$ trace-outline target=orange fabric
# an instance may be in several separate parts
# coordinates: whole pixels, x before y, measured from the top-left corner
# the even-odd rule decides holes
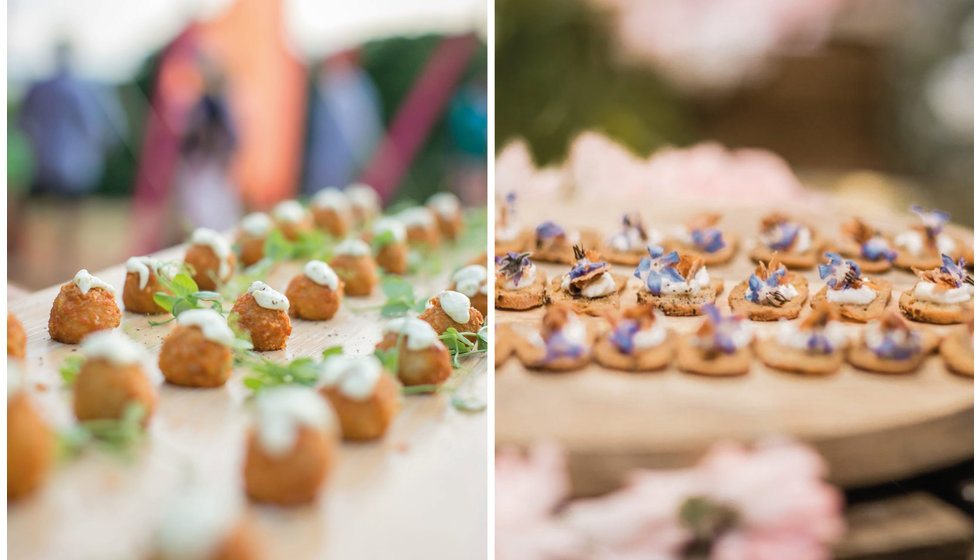
[[[206,50],[218,57],[225,74],[227,89],[235,121],[239,144],[232,166],[232,173],[247,206],[265,210],[280,200],[295,196],[300,174],[306,100],[306,69],[287,48],[282,4],[281,0],[238,0],[214,20],[202,24],[202,42]]]

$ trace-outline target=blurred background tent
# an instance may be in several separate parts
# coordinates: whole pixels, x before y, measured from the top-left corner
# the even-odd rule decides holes
[[[973,182],[973,3],[968,0],[652,0],[496,0],[496,150],[519,138],[525,140],[538,166],[562,163],[574,139],[585,130],[606,134],[644,158],[658,148],[715,139],[729,147],[766,147],[784,157],[809,185],[873,197],[904,211],[912,200],[950,210],[955,221],[971,226]]]
[[[81,267],[96,269],[182,241],[188,230],[197,225],[228,226],[244,211],[269,208],[279,200],[362,179],[372,165],[387,185],[386,200],[422,200],[436,190],[451,189],[473,204],[486,198],[486,4],[481,0],[382,1],[341,5],[310,0],[185,0],[178,2],[12,0],[8,8],[8,280],[34,289],[65,280]],[[48,166],[21,117],[31,87],[51,82],[60,72],[54,58],[59,44],[71,48],[64,65],[72,77],[101,96],[100,128],[116,141],[82,146],[79,142],[64,143],[54,151],[72,161],[75,152],[102,153],[90,167],[91,183],[71,198],[39,188],[38,178]],[[427,119],[408,118],[394,136],[389,129],[414,95]]]

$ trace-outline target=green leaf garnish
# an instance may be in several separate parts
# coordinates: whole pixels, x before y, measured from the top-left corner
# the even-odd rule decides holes
[[[446,346],[450,354],[454,368],[460,368],[459,358],[487,352],[487,334],[486,327],[481,327],[477,333],[468,332],[460,333],[455,328],[451,327],[438,337]]]
[[[182,312],[193,309],[212,309],[223,315],[224,311],[218,292],[200,290],[195,282],[188,272],[182,271],[169,278],[164,275],[157,276],[159,281],[166,291],[154,293],[153,299],[159,306],[171,314],[171,318],[165,321],[159,321],[149,320],[150,324],[155,326],[165,324],[176,318]]]
[[[335,355],[339,355],[343,354],[343,348],[340,344],[336,346],[329,347],[322,351],[322,358],[325,359],[331,356]]]
[[[84,361],[84,357],[80,355],[71,355],[67,357],[59,368],[59,372],[66,387],[73,385]]]
[[[258,359],[244,365],[252,372],[243,379],[243,384],[248,388],[256,392],[272,387],[284,385],[293,385],[314,386],[319,378],[321,369],[321,364],[308,357],[297,358],[287,363],[274,362],[258,355]]]
[[[121,418],[117,419],[103,419],[83,421],[59,434],[59,443],[62,456],[68,458],[76,456],[89,445],[94,444],[110,452],[121,455],[129,455],[133,449],[143,438],[145,434],[142,423],[147,411],[141,403],[131,401],[125,408]]]

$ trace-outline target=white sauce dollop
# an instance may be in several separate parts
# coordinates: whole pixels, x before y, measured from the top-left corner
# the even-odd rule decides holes
[[[434,194],[427,200],[426,205],[445,219],[452,219],[459,214],[461,207],[460,199],[455,194],[448,192],[440,192]]]
[[[454,273],[452,277],[452,281],[455,285],[456,290],[471,298],[475,296],[479,293],[486,294],[488,293],[487,279],[488,275],[486,267],[481,265],[474,264],[462,268]]]
[[[895,236],[895,246],[903,249],[913,256],[919,256],[923,254],[925,247],[924,235],[921,231],[915,230],[906,230]],[[950,254],[956,251],[956,242],[948,235],[944,233],[940,233],[936,239],[937,253],[944,254]]]
[[[241,229],[247,234],[254,237],[259,237],[264,235],[272,228],[272,221],[267,214],[260,212],[254,212],[243,217],[240,223]]]
[[[866,305],[872,302],[877,295],[877,292],[866,285],[863,285],[859,288],[848,288],[840,290],[828,289],[826,296],[829,302],[841,304],[849,304]]]
[[[349,212],[351,206],[347,196],[339,189],[332,187],[327,187],[317,192],[311,200],[311,205],[316,208],[332,209],[338,213],[344,213]]]
[[[581,289],[581,296],[588,298],[598,298],[613,293],[616,289],[616,284],[614,279],[609,272],[605,272]],[[570,287],[570,275],[566,273],[562,283],[562,289],[568,291]]]
[[[127,260],[125,266],[127,272],[137,273],[139,277],[139,287],[141,290],[146,288],[151,272],[155,274],[163,264],[160,260],[147,256],[141,256],[139,257],[132,257]]]
[[[339,255],[345,255],[357,257],[367,256],[370,255],[370,246],[362,240],[354,238],[348,238],[335,247],[335,253]]]
[[[974,286],[968,284],[964,284],[960,287],[947,289],[944,291],[936,291],[937,285],[933,283],[925,281],[919,281],[915,286],[913,294],[917,300],[927,301],[939,304],[956,304],[968,302],[973,298],[974,290]]]
[[[230,272],[228,259],[231,254],[231,246],[223,236],[216,231],[206,228],[197,228],[192,234],[190,242],[193,245],[202,245],[210,248],[219,261],[219,278],[227,278]]]
[[[521,229],[517,224],[512,222],[506,226],[503,226],[498,223],[495,228],[495,240],[501,242],[508,242],[516,240],[520,234]]]
[[[351,206],[362,210],[369,215],[377,213],[380,209],[381,201],[380,197],[374,189],[366,184],[356,183],[347,186],[344,192],[350,202]]]
[[[710,282],[710,277],[706,267],[701,267],[690,281],[678,282],[663,281],[661,288],[661,294],[681,295],[682,294],[694,294],[704,288],[708,287]]]
[[[779,326],[776,337],[776,342],[783,346],[804,351],[809,351],[808,342],[815,334],[820,334],[827,338],[831,345],[835,350],[840,348],[847,343],[847,336],[842,325],[837,322],[829,322],[821,332],[816,329],[798,329],[793,323],[785,319],[779,321]]]
[[[204,337],[209,340],[229,347],[234,341],[234,334],[223,317],[215,311],[211,309],[192,309],[180,313],[177,317],[176,322],[183,326],[197,326],[202,332]]]
[[[383,217],[375,221],[372,227],[372,232],[375,237],[382,235],[387,232],[390,232],[396,243],[404,243],[406,239],[406,229],[404,224],[395,218]]]
[[[306,276],[315,283],[329,288],[332,290],[336,290],[338,286],[338,276],[328,264],[322,261],[316,260],[311,260],[304,265],[303,271]]]
[[[104,290],[113,295],[115,295],[115,290],[112,286],[98,278],[90,274],[86,269],[82,269],[77,273],[73,279],[74,284],[78,287],[82,294],[87,294],[91,288],[99,288]]]
[[[405,209],[397,215],[398,219],[407,227],[430,227],[434,225],[434,217],[431,211],[427,207],[418,206]]]
[[[799,293],[793,284],[784,284],[778,285],[775,291],[787,299],[794,299]],[[746,300],[751,296],[752,292],[751,288],[746,288],[745,293]],[[765,300],[759,303],[765,304]]]
[[[209,489],[201,488],[183,492],[164,506],[163,514],[158,526],[155,538],[157,551],[163,560],[181,560],[211,557],[235,525],[237,509],[234,500],[223,496],[218,496]]]
[[[441,308],[454,322],[464,324],[469,321],[470,299],[465,295],[456,291],[444,290],[438,296]]]
[[[86,358],[102,358],[116,365],[125,365],[141,363],[146,356],[145,348],[128,337],[112,331],[99,331],[86,336],[82,341],[80,347]]]
[[[518,283],[515,285],[512,278],[501,275],[501,286],[504,291],[517,291],[533,285],[536,277],[536,266],[532,263],[530,266],[526,267]]]
[[[272,213],[274,218],[278,221],[284,223],[296,223],[302,221],[305,215],[305,210],[301,204],[294,200],[284,200],[275,206]]]
[[[416,318],[403,318],[392,319],[384,325],[383,330],[384,334],[394,333],[403,335],[406,348],[413,351],[419,351],[441,343],[438,339],[438,335],[429,323]]]
[[[660,345],[666,340],[667,332],[661,321],[657,321],[646,328],[636,332],[633,337],[633,344],[635,348],[644,349],[655,347]]]
[[[317,430],[336,429],[335,419],[325,399],[312,390],[298,386],[282,386],[260,392],[256,399],[256,421],[258,443],[265,452],[274,456],[282,455],[291,451],[296,442],[299,429],[305,426]]]
[[[803,253],[809,250],[812,245],[812,235],[811,230],[807,227],[803,226],[799,229],[793,248],[794,252],[799,253]]]
[[[336,355],[327,359],[322,365],[321,374],[318,381],[318,386],[330,388],[337,387],[340,393],[349,398],[361,401],[368,399],[372,394],[383,372],[381,362],[373,355],[356,356]]]
[[[247,293],[252,295],[258,305],[266,309],[287,311],[289,308],[289,302],[287,297],[283,294],[275,290],[265,283],[261,281],[254,281],[247,290]]]

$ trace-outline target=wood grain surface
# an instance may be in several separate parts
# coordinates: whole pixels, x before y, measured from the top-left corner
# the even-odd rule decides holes
[[[609,371],[595,364],[577,372],[563,374],[528,372],[514,356],[495,370],[496,445],[526,446],[545,439],[560,442],[569,450],[574,494],[592,495],[618,488],[627,472],[637,468],[666,468],[692,465],[715,440],[726,439],[750,442],[768,436],[793,436],[813,444],[829,463],[831,481],[848,487],[904,477],[967,459],[973,455],[973,381],[948,372],[938,355],[933,355],[912,375],[888,376],[859,371],[847,365],[829,377],[809,378],[773,370],[756,360],[748,375],[729,379],[706,378],[683,373],[673,367],[660,372],[637,374]],[[521,222],[531,227],[548,218],[567,227],[597,227],[604,237],[617,229],[623,209],[641,212],[648,227],[665,232],[697,211],[716,210],[725,214],[720,226],[739,235],[743,244],[729,264],[708,267],[712,277],[725,279],[725,290],[716,303],[727,314],[727,295],[733,286],[748,277],[755,265],[747,256],[760,217],[773,208],[742,205],[729,208],[648,200],[618,201],[613,198],[546,201],[522,197],[519,208]],[[826,238],[837,239],[840,222],[859,214],[890,233],[914,222],[914,216],[895,215],[865,207],[854,207],[816,198],[805,203],[777,208],[811,222]],[[525,312],[496,311],[497,325],[508,323],[521,333],[539,328],[542,309]],[[888,309],[896,310],[899,293],[915,285],[913,274],[894,270],[882,275],[896,287]],[[668,317],[667,325],[681,333],[694,331],[704,318]],[[777,323],[750,323],[755,335],[775,333]],[[816,268],[804,272],[812,295],[820,285]],[[568,271],[567,266],[538,264],[550,277]],[[634,302],[637,284],[631,284],[622,298],[624,305]],[[861,330],[861,324],[847,324],[847,332],[854,338]],[[952,328],[917,324],[941,334]],[[613,266],[616,272],[632,274],[631,267]],[[972,232],[955,230],[971,240]],[[600,325],[603,319],[587,318]]]
[[[405,397],[402,410],[382,440],[370,443],[342,443],[337,467],[315,505],[290,510],[242,503],[242,510],[262,539],[264,558],[484,558],[487,545],[487,414],[461,412],[450,405],[450,394]],[[129,559],[146,557],[162,500],[192,480],[240,497],[245,430],[250,418],[246,400],[250,392],[241,384],[245,372],[237,367],[225,386],[215,389],[190,389],[160,384],[157,410],[149,425],[147,438],[131,461],[93,450],[58,466],[42,492],[8,508],[8,556],[17,559]],[[78,348],[51,341],[47,331],[48,316],[58,285],[10,302],[9,308],[23,323],[28,334],[28,357],[25,368],[31,396],[46,418],[60,430],[71,424],[70,390],[63,389],[57,367]],[[361,310],[385,301],[379,290],[371,298],[349,298],[333,320],[318,323],[295,319],[286,350],[264,354],[275,361],[320,353],[324,348],[342,344],[346,353],[369,354],[381,337],[382,318],[377,310]],[[418,295],[432,295],[448,286],[452,270],[477,256],[478,251],[441,247],[441,273],[429,278],[411,277]],[[149,326],[145,317],[123,312],[121,330],[156,353],[170,326]],[[462,380],[463,372],[472,371],[459,393],[486,401],[487,362],[485,356],[467,358],[450,383]],[[281,263],[266,281],[281,291],[303,263]],[[117,288],[120,305],[125,268],[116,266],[95,274]],[[161,259],[180,259],[184,249],[180,247],[161,252]]]

